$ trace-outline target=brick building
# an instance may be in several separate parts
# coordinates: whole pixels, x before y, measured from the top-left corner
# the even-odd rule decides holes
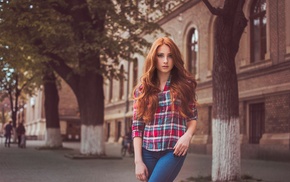
[[[248,22],[241,39],[239,51],[236,57],[236,65],[239,89],[240,132],[242,157],[255,158],[290,159],[290,46],[290,0],[246,0],[244,7],[244,12]],[[201,0],[197,0],[186,1],[165,17],[158,20],[160,24],[171,36],[182,52],[187,69],[196,77],[198,84],[197,91],[199,106],[199,112],[198,129],[192,140],[191,151],[193,152],[210,154],[212,141],[211,137],[212,101],[212,71],[215,18],[208,10]],[[136,61],[129,64],[125,61],[120,63],[119,69],[127,73],[125,80],[107,80],[105,86],[105,130],[107,142],[119,142],[130,126],[132,114],[132,103],[131,94],[137,78],[141,77],[144,57],[136,55]],[[222,1],[214,1],[209,1],[216,7],[222,5]]]

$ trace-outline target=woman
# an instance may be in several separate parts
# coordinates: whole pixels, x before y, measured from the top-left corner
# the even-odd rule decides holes
[[[195,105],[196,103],[196,97],[195,93],[196,83],[195,79],[185,70],[181,54],[175,43],[167,37],[163,37],[156,40],[153,44],[146,58],[143,76],[141,78],[141,82],[134,90],[134,99],[133,114],[132,133],[135,156],[135,168],[136,178],[141,181],[158,182],[170,182],[174,180],[178,174],[182,166],[185,159],[191,138],[196,128],[197,112]]]

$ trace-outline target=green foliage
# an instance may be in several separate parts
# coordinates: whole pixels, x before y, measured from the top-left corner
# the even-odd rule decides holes
[[[41,79],[39,79],[39,75],[41,75],[40,68],[39,70],[40,64],[34,64],[35,61],[31,54],[22,47],[20,46],[16,46],[15,44],[11,44],[7,42],[1,41],[5,46],[0,47],[0,67],[1,71],[0,76],[0,90],[5,91],[11,94],[24,91],[23,92],[26,94],[32,95],[35,88],[39,86]]]
[[[170,9],[161,12],[162,7],[177,1],[170,0],[162,3],[148,0],[73,0],[49,0],[45,1],[17,0],[10,0],[9,3],[1,3],[2,10],[0,14],[1,19],[0,28],[1,45],[17,46],[34,55],[38,55],[34,61],[54,61],[56,65],[64,63],[71,68],[74,74],[82,74],[88,71],[93,71],[107,76],[116,72],[115,65],[118,65],[120,60],[133,61],[133,54],[143,54],[143,51],[150,45],[143,35],[149,33],[153,33],[157,31],[162,31],[158,24],[152,20],[153,15],[159,15],[168,13]]]
[[[5,2],[0,1],[0,60],[4,67],[13,72],[20,79],[18,83],[26,86],[26,81],[35,78],[41,78],[41,74],[43,70],[43,65],[48,65],[69,84],[79,101],[82,94],[97,84],[98,88],[103,88],[103,77],[116,78],[124,76],[119,72],[118,67],[120,60],[133,61],[135,54],[143,54],[150,44],[143,36],[147,34],[153,34],[158,31],[163,32],[156,21],[156,17],[163,15],[169,12],[170,8],[163,8],[168,4],[174,4],[179,1],[170,0],[161,2],[152,0],[48,0],[44,1],[24,0],[6,0]],[[27,88],[27,93],[29,93],[28,87],[19,86],[21,87],[16,89],[16,93],[22,88]],[[103,109],[103,101],[97,102],[98,106]],[[103,116],[101,113],[96,120],[103,121]],[[94,97],[97,92],[93,92],[87,97]],[[90,80],[99,80],[96,82],[88,82]],[[8,79],[16,81],[16,77]],[[85,104],[79,107],[85,107]],[[103,99],[101,94],[100,99]]]
[[[20,95],[20,93],[32,95],[36,87],[39,87],[41,83],[42,68],[41,61],[45,59],[39,55],[34,47],[30,45],[31,36],[28,35],[28,30],[22,25],[30,23],[23,17],[28,14],[25,12],[22,14],[15,10],[18,8],[23,9],[24,7],[20,5],[17,1],[6,1],[1,3],[0,8],[1,8],[0,15],[0,38],[0,66],[1,72],[0,89],[4,91],[9,92],[12,96]]]

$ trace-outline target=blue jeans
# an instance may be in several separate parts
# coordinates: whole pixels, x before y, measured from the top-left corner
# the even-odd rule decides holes
[[[157,152],[149,151],[143,148],[142,151],[143,162],[144,162],[148,170],[149,175],[148,178],[148,182],[173,182],[173,181],[176,177],[181,169],[182,166],[186,156],[177,157],[173,155],[173,150],[169,150]]]

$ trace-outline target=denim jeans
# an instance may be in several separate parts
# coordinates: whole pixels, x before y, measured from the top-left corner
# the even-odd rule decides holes
[[[173,150],[169,150],[157,152],[149,151],[143,148],[142,151],[143,162],[144,162],[148,170],[149,174],[148,179],[149,177],[148,182],[173,182],[173,181],[176,177],[181,169],[182,166],[186,156],[184,156],[178,157],[173,155]]]

